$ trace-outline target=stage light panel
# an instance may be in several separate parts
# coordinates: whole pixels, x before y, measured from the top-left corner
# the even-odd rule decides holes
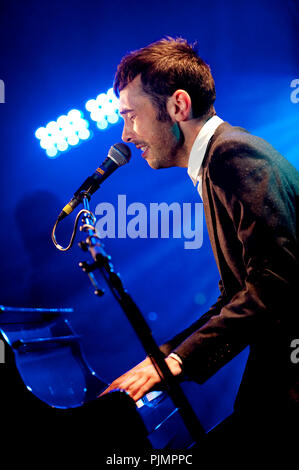
[[[83,113],[79,110],[75,109],[71,109],[67,114],[61,116],[55,121],[50,121],[45,127],[41,127],[36,130],[35,135],[38,140],[40,140],[40,146],[45,150],[48,157],[53,158],[57,157],[61,153],[66,151],[71,147],[78,145],[81,141],[85,141],[90,138],[91,134],[88,128],[89,127],[89,123],[84,117]]]
[[[40,141],[40,145],[46,152],[49,158],[55,158],[71,148],[76,146],[92,137],[92,133],[89,127],[89,121],[84,118],[83,112],[77,109],[71,109],[69,112],[58,117],[56,121],[50,121],[47,125],[38,128],[35,132],[35,137]],[[102,130],[107,129],[109,125],[113,125],[119,122],[119,101],[114,93],[113,88],[109,88],[106,93],[101,93],[94,99],[90,99],[85,103],[85,108],[90,114],[90,120],[95,122],[97,129]]]
[[[119,120],[119,110],[118,112],[119,105],[119,101],[113,92],[113,88],[109,88],[107,93],[100,93],[95,99],[91,99],[86,102],[85,106],[86,110],[90,112],[90,119],[96,122],[97,127],[101,130],[107,129],[108,124],[116,124]]]

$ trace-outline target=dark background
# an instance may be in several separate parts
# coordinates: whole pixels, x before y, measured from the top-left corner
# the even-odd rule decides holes
[[[84,179],[102,162],[112,144],[121,140],[122,124],[117,124],[101,132],[91,122],[94,138],[52,160],[48,158],[34,135],[36,129],[73,108],[84,110],[85,102],[111,87],[116,67],[124,54],[167,35],[184,37],[191,42],[198,41],[200,55],[210,64],[215,79],[217,92],[216,109],[219,116],[234,125],[239,125],[266,139],[298,168],[298,139],[299,105],[291,102],[291,81],[298,77],[299,50],[298,43],[298,1],[254,0],[250,2],[240,1],[156,1],[147,2],[127,1],[32,1],[0,0],[0,77],[5,83],[5,103],[0,105],[1,204],[0,208],[1,284],[0,304],[19,307],[73,307],[72,326],[82,337],[83,350],[92,368],[106,381],[110,381],[143,358],[144,352],[126,318],[109,293],[101,299],[96,298],[86,276],[77,267],[78,261],[89,258],[75,245],[69,253],[59,253],[51,242],[50,233],[58,213]],[[182,239],[106,239],[105,246],[129,291],[144,314],[158,343],[165,341],[204,313],[218,296],[218,275],[205,227],[202,247],[197,250],[185,250]],[[117,194],[127,194],[127,204],[133,202],[201,202],[185,170],[176,168],[158,172],[151,169],[133,148],[131,163],[115,173],[92,198],[92,210],[100,202],[117,203]],[[190,383],[188,391],[204,424],[209,428],[230,412],[246,359],[246,351],[203,386]],[[58,229],[59,242],[66,242],[70,235],[74,218],[70,216]]]

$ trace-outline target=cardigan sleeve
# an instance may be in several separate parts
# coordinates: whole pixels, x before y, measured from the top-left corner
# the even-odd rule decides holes
[[[166,356],[172,352],[187,338],[195,331],[204,325],[211,317],[219,314],[222,308],[226,302],[225,293],[223,287],[221,279],[219,285],[220,294],[215,302],[206,313],[205,313],[197,320],[188,327],[160,346],[160,349],[164,354]]]

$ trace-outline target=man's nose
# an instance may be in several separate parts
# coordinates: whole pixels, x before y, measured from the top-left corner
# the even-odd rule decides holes
[[[125,125],[123,126],[122,139],[123,141],[128,143],[132,142],[132,138],[133,134],[132,130],[129,129],[127,125]]]

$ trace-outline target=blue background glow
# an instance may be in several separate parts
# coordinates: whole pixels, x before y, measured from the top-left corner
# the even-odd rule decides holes
[[[121,140],[122,127],[117,115],[112,113],[111,122],[117,121],[115,125],[106,125],[109,117],[91,115],[95,99],[111,87],[116,67],[123,55],[167,35],[184,37],[191,42],[197,40],[200,54],[210,65],[215,78],[217,94],[216,109],[219,116],[233,125],[239,125],[266,139],[298,168],[299,164],[298,139],[299,105],[291,102],[291,81],[298,77],[299,52],[298,43],[298,10],[294,1],[274,2],[269,0],[245,2],[215,0],[211,2],[186,0],[181,6],[171,0],[146,2],[128,1],[100,2],[90,1],[38,1],[24,2],[16,0],[2,4],[0,20],[0,42],[1,46],[0,77],[5,82],[6,104],[0,104],[1,128],[0,146],[1,156],[1,304],[32,307],[74,307],[73,326],[83,337],[84,350],[91,365],[105,380],[110,381],[143,358],[144,353],[130,325],[109,293],[101,299],[96,298],[86,276],[77,267],[78,260],[88,259],[75,244],[71,252],[62,254],[55,249],[50,238],[50,232],[59,212],[85,178],[101,164],[111,145]],[[204,225],[203,246],[198,250],[185,250],[181,239],[129,239],[107,240],[104,244],[126,286],[148,321],[158,343],[165,341],[203,314],[218,296],[218,276],[206,229]],[[135,148],[130,164],[117,171],[92,198],[92,211],[100,201],[116,203],[118,194],[127,194],[127,202],[200,202],[199,197],[184,169],[175,168],[161,172],[150,169]],[[204,424],[214,424],[230,412],[244,365],[245,352],[204,385],[188,384],[188,391]],[[73,109],[80,110],[82,145],[73,145],[80,138],[61,135],[62,129],[56,130],[58,158],[47,158],[35,135],[36,130]],[[58,229],[57,235],[61,243],[68,241],[74,219],[71,215]],[[55,149],[51,143],[48,157],[56,157]]]

